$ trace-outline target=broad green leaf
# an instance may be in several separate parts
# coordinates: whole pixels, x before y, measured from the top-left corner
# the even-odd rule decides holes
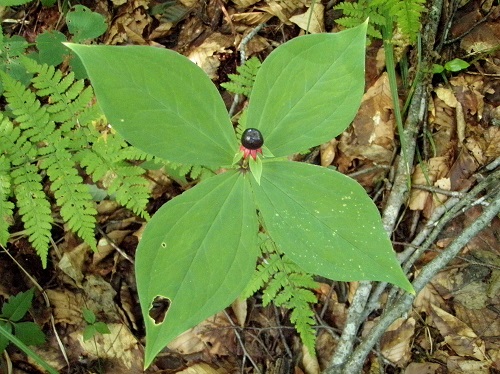
[[[73,34],[73,41],[78,42],[96,38],[105,33],[107,29],[107,25],[104,16],[96,12],[94,12],[88,8],[82,5],[74,5],[66,16],[66,22],[70,33]]]
[[[105,115],[115,129],[131,144],[144,151],[170,161],[192,165],[203,165],[216,168],[225,165],[230,165],[238,145],[226,108],[217,90],[206,74],[187,58],[175,52],[159,48],[143,46],[90,46],[67,44],[83,61],[95,90],[98,101]]]
[[[45,336],[40,327],[36,323],[32,322],[19,322],[14,325],[15,332],[15,336],[24,343],[28,345],[42,345],[45,341]]]
[[[62,33],[56,30],[44,32],[38,35],[36,39],[36,43],[39,53],[39,62],[51,65],[56,66],[63,62],[64,58],[64,55],[68,54],[69,52],[62,43],[66,41],[66,36]]]
[[[360,185],[353,180],[333,170],[296,162],[270,161],[264,163],[260,187],[252,180],[257,206],[262,216],[265,228],[282,251],[307,272],[327,277],[334,280],[347,281],[370,280],[390,282],[412,293],[412,286],[402,272],[389,239],[383,228],[377,208]]]
[[[28,3],[33,0],[0,0],[0,6],[13,6],[22,5]]]
[[[439,74],[443,72],[444,71],[444,67],[441,65],[437,64],[433,64],[432,73],[435,74]]]
[[[89,324],[94,324],[96,321],[97,320],[95,314],[90,310],[85,308],[82,312],[84,320]]]
[[[242,173],[233,170],[210,178],[165,204],[152,218],[145,229],[136,254],[136,268],[138,292],[146,327],[146,340],[145,367],[149,366],[156,354],[162,350],[169,342],[188,329],[226,307],[237,298],[247,284],[254,271],[258,253],[257,248],[258,224],[249,180],[254,178],[248,173]],[[163,322],[156,324],[148,313],[156,296],[166,298],[171,302]]]
[[[264,136],[265,144],[275,156],[279,157],[302,151],[332,139],[343,131],[350,123],[358,110],[364,89],[364,68],[366,33],[366,22],[358,27],[333,34],[317,34],[298,37],[280,46],[268,56],[258,71],[249,102],[247,118],[247,126],[259,129]]]
[[[448,71],[453,72],[457,72],[465,69],[469,67],[471,65],[465,61],[461,59],[456,58],[452,60],[445,63],[444,68]]]
[[[106,323],[99,321],[93,325],[95,328],[96,332],[100,333],[101,334],[110,334],[111,332],[109,329],[108,325]]]
[[[87,325],[84,329],[82,334],[83,340],[83,341],[87,341],[93,338],[94,338],[97,333],[96,327],[93,325]]]
[[[34,293],[34,289],[31,289],[25,292],[21,292],[14,296],[9,299],[2,307],[2,316],[8,319],[13,322],[16,322],[23,318],[26,313],[31,306]]]

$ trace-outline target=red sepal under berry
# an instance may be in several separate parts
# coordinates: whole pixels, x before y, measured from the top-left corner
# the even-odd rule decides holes
[[[242,145],[240,147],[240,151],[244,152],[243,153],[243,158],[246,159],[250,156],[255,160],[256,160],[257,156],[258,153],[262,154],[262,150],[261,148],[255,149],[249,149]]]

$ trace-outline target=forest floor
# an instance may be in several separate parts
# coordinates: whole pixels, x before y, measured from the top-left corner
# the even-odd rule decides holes
[[[441,51],[433,57],[435,63],[443,65],[457,57],[471,64],[461,71],[435,75],[427,86],[425,119],[419,131],[411,191],[399,216],[392,238],[396,251],[403,252],[447,198],[461,197],[481,180],[499,168],[500,145],[500,7],[491,1],[462,1],[460,7],[454,9],[451,1],[445,1],[436,41]],[[39,293],[32,312],[33,320],[41,326],[49,339],[34,350],[61,373],[142,373],[144,329],[138,301],[133,264],[119,253],[124,252],[133,259],[138,240],[145,225],[144,220],[106,200],[99,205],[99,252],[94,253],[69,232],[59,232],[50,266],[45,270],[27,241],[20,239],[9,242],[9,251],[44,290],[50,304],[49,309]],[[366,360],[363,373],[500,373],[500,220],[497,215],[486,228],[468,242],[457,257],[439,272],[417,296],[409,313],[392,325]],[[239,46],[244,37],[261,24],[266,24],[246,45],[246,54],[263,60],[277,46],[304,33],[308,18],[306,1],[253,0],[103,1],[79,3],[106,17],[107,31],[94,43],[114,45],[133,44],[170,48],[186,56],[203,68],[218,87],[240,63]],[[328,366],[343,328],[358,283],[331,282],[323,279],[317,291],[317,338],[316,357],[308,354],[289,320],[289,312],[269,306],[264,308],[258,294],[243,305],[236,304],[199,325],[171,343],[146,372],[151,373],[212,373],[257,372],[251,361],[265,373],[318,373]],[[303,160],[325,166],[332,166],[356,179],[368,192],[382,211],[389,193],[400,146],[381,41],[373,40],[367,48],[365,96],[353,124],[345,133],[311,151]],[[45,7],[36,2],[4,10],[4,34],[22,36],[32,43],[41,32],[54,29],[69,34],[59,6]],[[432,245],[414,265],[412,273],[416,274],[480,216],[488,199],[487,190],[478,200],[446,225]],[[7,255],[0,254],[0,297],[6,299],[31,287],[32,283]],[[318,3],[310,28],[312,32],[340,31],[335,21],[341,14],[333,8],[337,1]],[[95,309],[99,321],[106,323],[111,333],[84,342],[82,336],[86,323],[81,316],[84,308]],[[34,373],[43,372],[23,354],[10,346],[3,358],[12,363],[15,373]],[[183,186],[171,181],[156,189],[150,205],[150,211],[183,191]],[[420,57],[415,47],[405,46],[397,51],[412,80]],[[369,314],[358,336],[365,337],[381,315],[381,309]],[[403,105],[411,94],[410,85],[399,75],[399,99]],[[234,97],[220,88],[229,110]],[[429,22],[424,13],[422,23]]]

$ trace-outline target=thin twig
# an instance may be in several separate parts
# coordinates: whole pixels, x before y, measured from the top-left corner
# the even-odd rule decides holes
[[[447,196],[460,198],[464,196],[463,192],[458,191],[454,191],[446,190],[439,188],[431,186],[421,185],[412,185],[412,189],[413,188],[430,192]]]
[[[234,328],[233,330],[238,341],[242,349],[244,356],[244,358],[248,358],[248,359],[254,368],[256,373],[260,374],[261,372],[259,368],[255,362],[247,351],[245,347],[245,345],[239,331],[239,329],[234,323],[228,313],[224,310],[224,315],[225,313],[226,317],[230,323]]]
[[[500,170],[492,174],[476,185],[463,199],[455,199],[449,203],[444,205],[448,208],[444,213],[440,220],[430,225],[426,225],[427,228],[432,227],[432,231],[425,237],[425,240],[422,244],[417,241],[424,237],[419,235],[418,239],[411,242],[418,247],[407,261],[405,259],[404,270],[408,271],[411,266],[420,258],[424,251],[429,248],[441,232],[445,225],[459,214],[465,208],[469,208],[480,192],[500,179]]]
[[[96,226],[100,234],[105,238],[109,245],[110,245],[121,255],[128,261],[133,264],[134,264],[134,260],[129,256],[117,245],[114,242],[99,226]]]
[[[240,52],[240,65],[244,65],[247,59],[246,50],[246,46],[257,33],[263,28],[265,24],[260,24],[244,37],[237,48]],[[239,104],[240,100],[240,94],[235,94],[232,104],[229,111],[229,116],[232,117],[235,113]]]
[[[283,343],[283,347],[284,346],[287,353],[290,358],[293,358],[293,355],[287,343],[284,335],[282,329],[279,329],[278,332]],[[277,324],[280,324],[279,314],[278,312],[278,308],[273,303],[273,308]]]

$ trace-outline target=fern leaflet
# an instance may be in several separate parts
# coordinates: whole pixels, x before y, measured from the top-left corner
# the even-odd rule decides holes
[[[8,229],[12,223],[13,219],[13,214],[14,204],[8,200],[11,194],[11,186],[10,167],[10,163],[4,155],[0,155],[0,244],[5,246],[7,242],[9,236]],[[1,129],[0,132],[1,135]]]
[[[46,268],[48,251],[51,235],[51,229],[53,221],[50,204],[43,190],[42,179],[38,172],[36,166],[30,163],[26,163],[12,171],[12,175],[14,187],[14,192],[17,202],[18,211],[24,224],[25,229],[30,241],[40,257],[43,265]]]
[[[370,22],[368,26],[367,34],[371,37],[381,39],[382,35],[380,29],[381,26],[387,26],[392,29],[394,23],[411,42],[414,42],[420,30],[420,19],[421,15],[425,10],[425,0],[360,0],[354,3],[344,1],[335,6],[334,9],[343,10],[343,17],[336,20],[338,24],[349,28],[357,26],[369,18]]]
[[[42,160],[40,167],[47,170],[47,174],[51,181],[51,189],[54,193],[56,199],[57,205],[61,207],[60,212],[62,218],[68,225],[69,229],[74,232],[95,250],[97,250],[94,237],[95,217],[97,213],[92,200],[92,196],[88,188],[83,182],[82,177],[78,175],[78,171],[74,168],[74,164],[71,160],[72,156],[63,145],[70,142],[64,139],[58,139],[58,147],[47,157]]]
[[[259,289],[263,289],[263,305],[265,306],[272,302],[277,306],[281,306],[291,310],[290,320],[295,326],[304,344],[311,353],[315,352],[314,347],[315,346],[316,334],[313,327],[315,324],[315,315],[311,305],[317,302],[316,296],[311,290],[317,288],[318,284],[313,280],[312,275],[304,272],[298,266],[279,250],[275,243],[268,237],[263,234],[262,239],[261,250],[263,258],[261,263],[257,266],[257,270],[242,296],[243,298],[247,298]]]
[[[126,158],[127,152],[122,153],[122,149],[127,147],[126,143],[120,138],[118,134],[110,133],[105,138],[101,137],[96,140],[92,148],[82,151],[80,157],[80,163],[85,169],[88,174],[92,176],[94,182],[102,181],[103,186],[107,189],[110,194],[114,194],[117,201],[122,205],[130,209],[136,214],[148,219],[149,216],[143,207],[148,203],[149,193],[147,182],[142,176],[146,171],[140,167],[129,164]]]
[[[222,87],[233,93],[244,95],[249,98],[257,72],[261,65],[261,62],[255,57],[253,57],[248,60],[242,65],[237,68],[238,74],[228,74],[230,81],[221,84]]]

